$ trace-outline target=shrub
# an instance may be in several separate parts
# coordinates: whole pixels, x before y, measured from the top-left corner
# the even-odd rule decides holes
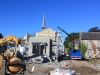
[[[87,50],[87,46],[83,43],[81,43],[78,48],[79,48],[81,52],[83,57],[85,58],[85,54]]]

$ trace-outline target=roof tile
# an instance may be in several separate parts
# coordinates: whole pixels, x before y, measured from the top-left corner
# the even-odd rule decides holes
[[[100,40],[100,32],[83,32],[81,36],[81,39],[84,40]]]

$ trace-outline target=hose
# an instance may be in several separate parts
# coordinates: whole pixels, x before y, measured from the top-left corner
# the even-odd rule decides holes
[[[14,58],[10,59],[7,63],[7,70],[12,73],[15,74],[21,71],[25,65],[24,64],[19,58]]]

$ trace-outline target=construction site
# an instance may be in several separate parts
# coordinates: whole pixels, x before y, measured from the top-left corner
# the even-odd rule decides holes
[[[64,41],[63,37],[59,32],[60,30],[65,33],[66,35],[70,36],[68,33],[59,27],[56,28],[60,29],[57,31],[55,29],[55,31],[50,28],[46,28],[45,21],[45,14],[43,17],[42,28],[42,30],[41,31],[36,33],[35,35],[31,35],[27,33],[26,34],[24,37],[18,38],[15,36],[11,35],[5,36],[6,37],[0,39],[0,51],[1,55],[0,56],[0,71],[1,75],[36,75],[100,75],[100,59],[84,59],[83,61],[82,55],[80,51],[80,50],[74,48],[73,50],[70,50],[70,54],[69,55],[65,54],[65,48],[63,45]],[[96,58],[97,54],[91,54],[90,56],[94,58],[95,56]],[[72,39],[73,41],[73,45],[74,43],[74,39]],[[95,47],[94,45],[93,48]],[[65,58],[67,59],[64,59]]]

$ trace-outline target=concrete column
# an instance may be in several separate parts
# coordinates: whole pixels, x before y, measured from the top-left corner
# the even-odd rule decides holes
[[[36,53],[36,45],[33,45],[32,52],[33,54]]]
[[[39,46],[37,46],[37,54],[39,54]]]
[[[46,55],[46,44],[44,44],[44,51]]]
[[[39,46],[39,54],[41,54],[41,46]]]
[[[32,52],[33,46],[31,42],[29,45],[28,55],[31,56],[32,54]]]

